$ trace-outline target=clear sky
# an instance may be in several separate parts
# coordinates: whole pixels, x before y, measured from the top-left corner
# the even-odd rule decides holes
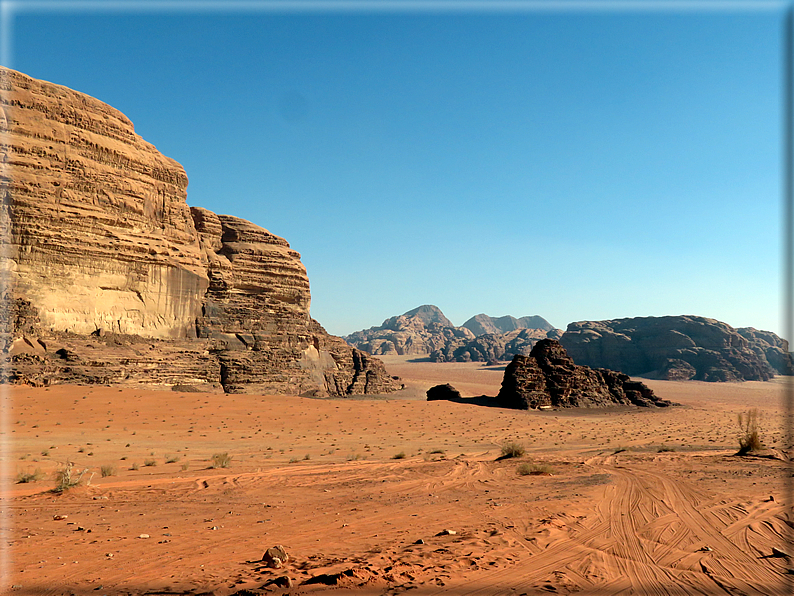
[[[312,315],[332,333],[344,335],[426,303],[437,305],[458,326],[474,314],[540,315],[559,328],[577,320],[691,314],[782,333],[782,191],[781,76],[783,4],[698,4],[699,10],[662,2],[556,4],[511,4],[498,11],[454,2],[402,5],[393,10],[330,3],[303,10],[298,3],[236,5],[19,2],[6,12],[6,66],[90,94],[127,114],[141,136],[184,166],[189,178],[188,203],[247,219],[287,239],[307,266],[312,289]]]

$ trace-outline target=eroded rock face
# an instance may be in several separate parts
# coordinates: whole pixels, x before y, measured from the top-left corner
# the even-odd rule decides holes
[[[182,167],[136,135],[131,122],[122,113],[88,96],[2,68],[2,113],[8,132],[5,149],[11,179],[0,216],[6,309],[0,347],[12,363],[9,380],[37,384],[72,382],[138,384],[190,387],[211,391],[337,395],[389,392],[399,388],[380,362],[330,335],[310,315],[310,284],[299,254],[283,239],[250,222],[186,204],[187,177]]]
[[[533,409],[543,407],[600,407],[618,405],[656,406],[670,406],[671,402],[660,399],[643,383],[631,380],[627,375],[606,369],[597,369],[576,365],[563,346],[555,340],[543,339],[535,345],[529,356],[516,355],[506,369],[501,389],[496,399],[507,407],[519,409]]]
[[[587,321],[571,323],[560,341],[576,361],[587,366],[611,368],[632,375],[675,380],[733,381],[752,380],[769,380],[776,374],[792,374],[793,369],[787,343],[774,334],[749,328],[738,330],[717,320],[694,316],[668,316],[664,317],[644,317],[602,321]]]
[[[164,338],[194,337],[195,323],[209,281],[186,198],[188,179],[180,164],[162,155],[134,132],[133,124],[119,111],[89,96],[6,69],[1,69],[0,122],[5,122],[5,158],[9,177],[7,197],[0,207],[0,249],[2,269],[13,286],[15,295],[30,301],[45,327],[83,334],[102,328],[122,333]]]
[[[456,327],[446,318],[438,307],[431,305],[423,305],[400,315],[385,320],[381,326],[356,332],[343,338],[350,344],[373,355],[397,354],[402,355],[421,355],[444,349],[448,346],[458,346],[474,338],[474,334],[466,328]]]

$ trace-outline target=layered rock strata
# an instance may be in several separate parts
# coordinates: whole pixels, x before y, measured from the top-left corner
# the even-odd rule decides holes
[[[599,407],[619,405],[652,406],[668,406],[673,404],[656,396],[653,391],[641,382],[633,381],[625,374],[605,369],[597,369],[576,365],[563,346],[555,340],[543,339],[535,345],[529,356],[517,355],[506,368],[501,389],[496,400],[506,407],[521,409],[532,409],[546,407]]]
[[[32,302],[44,326],[86,335],[99,328],[121,333],[163,338],[182,338],[194,335],[195,323],[208,282],[206,270],[186,198],[188,179],[180,163],[164,156],[135,133],[131,121],[119,111],[86,95],[3,68],[0,72],[1,99],[0,118],[4,130],[5,199],[0,207],[0,237],[3,275],[17,294]]]
[[[5,310],[1,348],[12,367],[5,372],[7,380],[40,384],[64,382],[139,383],[241,392],[340,395],[389,392],[399,388],[379,361],[328,334],[309,314],[310,298],[309,280],[299,254],[283,239],[245,220],[186,206],[187,177],[182,167],[135,134],[132,123],[121,113],[92,97],[6,69],[0,69],[2,92],[0,120],[4,133],[4,200],[0,208],[0,233]]]
[[[695,316],[667,316],[663,317],[643,317],[601,321],[584,321],[569,324],[560,341],[576,361],[584,365],[619,370],[630,375],[673,380],[733,381],[752,380],[768,380],[777,374],[792,374],[794,370],[787,342],[770,332],[758,331],[751,328],[737,329],[717,320]]]

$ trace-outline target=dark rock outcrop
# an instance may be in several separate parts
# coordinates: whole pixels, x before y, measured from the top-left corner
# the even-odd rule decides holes
[[[555,340],[545,339],[539,341],[528,356],[516,355],[506,369],[500,392],[496,399],[504,406],[517,409],[530,409],[545,407],[600,407],[618,405],[657,406],[670,406],[671,402],[660,399],[643,383],[631,380],[627,375],[606,369],[597,369],[576,365],[563,346]]]
[[[119,111],[89,96],[0,67],[0,124],[4,133],[3,151],[10,175],[0,210],[0,251],[4,304],[0,348],[9,364],[5,380],[38,384],[73,382],[189,386],[211,391],[337,395],[390,392],[399,388],[380,361],[330,335],[311,317],[309,280],[298,253],[285,240],[248,221],[186,205],[188,179],[181,165],[160,153],[135,133],[132,123]]]
[[[787,343],[773,333],[760,331],[751,328],[737,329],[714,319],[694,316],[666,316],[630,318],[602,321],[587,321],[571,323],[560,341],[576,361],[587,366],[614,369],[631,375],[674,380],[689,379],[711,381],[769,380],[776,374],[792,374],[794,370]]]
[[[404,355],[422,355],[445,349],[452,345],[456,346],[475,338],[474,334],[466,328],[456,327],[446,318],[438,307],[431,305],[423,305],[398,316],[391,317],[385,320],[381,326],[359,331],[344,337],[347,342],[357,348],[375,355],[395,354]]]
[[[526,316],[516,319],[515,317],[508,315],[500,317],[494,317],[481,313],[467,320],[462,326],[472,331],[475,336],[487,334],[504,334],[513,331],[523,329],[531,329],[545,331],[550,331],[555,328],[543,318],[537,315],[530,316]]]
[[[427,401],[442,400],[453,400],[462,398],[459,391],[449,384],[444,384],[442,385],[437,385],[430,388],[427,392]]]

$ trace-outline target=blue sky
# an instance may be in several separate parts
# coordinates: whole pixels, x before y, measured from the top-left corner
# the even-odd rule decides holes
[[[479,313],[542,316],[561,329],[573,321],[656,315],[695,314],[781,333],[781,148],[781,39],[783,7],[683,10],[664,3],[594,4],[594,10],[534,10],[536,4],[500,11],[460,7],[389,11],[369,9],[265,10],[255,2],[237,10],[147,9],[145,4],[63,4],[20,4],[10,19],[7,65],[30,75],[79,90],[107,102],[129,116],[141,136],[184,166],[190,180],[187,203],[246,218],[287,239],[302,255],[312,285],[312,315],[332,333],[344,335],[425,303],[437,304],[456,325]]]

